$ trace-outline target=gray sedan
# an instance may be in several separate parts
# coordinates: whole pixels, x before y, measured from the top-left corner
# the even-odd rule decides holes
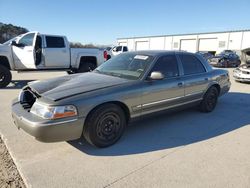
[[[98,147],[106,147],[111,145],[118,141],[122,135],[129,121],[150,114],[175,108],[197,105],[202,112],[212,112],[216,106],[218,97],[229,91],[231,85],[227,71],[214,69],[202,58],[198,55],[190,53],[177,51],[142,51],[124,53],[107,61],[92,72],[72,75],[41,81],[30,82],[20,93],[19,98],[14,100],[12,106],[12,112],[14,121],[17,127],[22,129],[39,140],[45,142],[63,141],[77,139],[83,136],[89,143]]]

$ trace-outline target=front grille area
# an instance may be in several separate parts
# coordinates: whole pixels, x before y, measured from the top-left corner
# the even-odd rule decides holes
[[[25,88],[24,88],[20,94],[19,98],[20,102],[20,103],[23,107],[23,108],[28,110],[31,109],[31,108],[35,102],[36,100],[39,96],[34,93],[29,87]]]

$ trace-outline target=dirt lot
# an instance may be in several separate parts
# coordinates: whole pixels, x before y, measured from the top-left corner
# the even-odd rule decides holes
[[[0,187],[3,188],[15,188],[24,188],[25,186],[23,181],[19,174],[15,165],[9,154],[7,149],[4,144],[2,139],[0,137]]]

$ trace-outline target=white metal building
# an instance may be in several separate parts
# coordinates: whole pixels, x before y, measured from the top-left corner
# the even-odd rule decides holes
[[[234,50],[239,53],[243,49],[250,48],[250,30],[240,30],[238,31],[212,32],[210,33],[200,33],[186,34],[174,35],[152,36],[143,37],[121,38],[117,39],[117,45],[124,45],[128,46],[129,51],[144,50],[182,50],[191,52],[204,51],[208,51],[214,53],[218,53],[224,50]]]

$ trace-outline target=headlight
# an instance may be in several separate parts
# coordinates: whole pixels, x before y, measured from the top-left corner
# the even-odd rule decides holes
[[[57,119],[62,118],[75,116],[77,115],[77,111],[76,107],[72,105],[60,106],[47,106],[37,102],[35,102],[32,107],[30,112],[36,115],[45,119]]]

